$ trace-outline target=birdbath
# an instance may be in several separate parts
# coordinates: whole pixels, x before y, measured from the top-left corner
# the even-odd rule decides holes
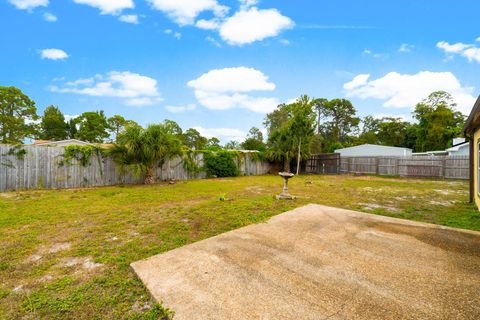
[[[284,180],[284,185],[282,193],[276,197],[278,200],[283,199],[291,200],[295,199],[295,197],[289,194],[288,191],[288,180],[294,177],[294,175],[293,173],[285,172],[280,172],[279,174]]]

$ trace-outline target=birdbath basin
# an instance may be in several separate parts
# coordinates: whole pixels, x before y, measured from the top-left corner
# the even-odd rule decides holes
[[[284,184],[282,193],[275,198],[280,199],[284,199],[291,200],[296,198],[288,193],[288,180],[294,177],[294,175],[293,173],[285,172],[280,172],[279,175],[280,176],[284,179]]]

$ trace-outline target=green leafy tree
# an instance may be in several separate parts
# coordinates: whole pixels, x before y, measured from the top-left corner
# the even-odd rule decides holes
[[[131,169],[138,174],[145,173],[144,184],[155,184],[155,179],[154,170],[155,166],[162,166],[165,161],[173,157],[182,155],[182,144],[180,139],[174,135],[165,123],[147,126],[146,130],[139,125],[128,126],[119,135],[116,142],[109,152],[117,163]]]
[[[291,160],[295,157],[296,151],[294,141],[294,139],[292,139],[290,127],[286,124],[284,126],[274,130],[270,132],[268,142],[267,156],[272,160],[276,161],[283,162],[283,172],[290,172],[290,168]]]
[[[324,140],[322,135],[320,134],[316,134],[312,137],[312,141],[310,149],[310,154],[321,154],[323,151],[322,145]]]
[[[414,116],[418,122],[416,137],[415,151],[419,152],[443,150],[451,146],[453,138],[461,136],[463,125],[465,121],[465,117],[459,112],[455,111],[456,105],[452,97],[449,93],[442,91],[438,91],[432,93],[424,100],[416,105],[414,112]]]
[[[78,131],[76,118],[71,118],[67,123],[67,137],[70,139],[75,139]]]
[[[108,127],[108,132],[116,138],[120,134],[127,124],[127,120],[122,116],[118,115],[115,115],[107,119]]]
[[[263,124],[267,128],[268,136],[275,131],[280,130],[288,121],[291,117],[291,105],[287,104],[280,104],[275,110],[268,114],[267,114]]]
[[[277,107],[277,109],[267,116],[265,124],[270,125],[268,128],[269,133],[268,146],[269,148],[267,154],[272,160],[283,161],[284,165],[284,171],[290,172],[290,163],[292,159],[297,158],[297,175],[299,172],[300,164],[300,160],[309,156],[311,147],[312,139],[314,135],[316,114],[314,113],[315,100],[305,95],[292,104],[283,104]]]
[[[343,145],[348,145],[352,143],[354,139],[352,137],[358,134],[360,118],[356,116],[356,110],[350,101],[346,99],[334,99],[329,101],[324,102],[321,108],[321,113],[324,120],[320,127],[322,134],[324,137],[324,149],[330,152],[333,151],[332,144],[339,143]]]
[[[366,116],[362,121],[362,129],[358,140],[359,144],[379,144],[380,142],[378,136],[380,128],[380,122],[382,121],[371,116]]]
[[[242,148],[240,143],[237,141],[232,140],[232,141],[227,142],[224,147],[225,150],[240,150]]]
[[[382,118],[379,124],[378,141],[379,139],[380,144],[388,146],[394,146],[399,147],[404,146],[408,128],[410,124],[402,120],[401,118],[386,117]]]
[[[172,120],[167,119],[163,121],[163,123],[169,132],[179,138],[182,139],[183,131],[179,124],[178,123]]]
[[[103,111],[97,111],[95,112],[86,112],[82,113],[79,117],[75,119],[79,126],[78,130],[75,136],[78,139],[89,142],[100,143],[109,137],[109,132],[108,134],[109,125],[106,117]]]
[[[266,149],[266,145],[263,140],[263,133],[258,128],[254,127],[252,127],[249,131],[249,132],[244,142],[242,143],[241,148],[245,150],[250,150],[265,151]]]
[[[302,158],[308,158],[312,141],[315,131],[315,124],[316,116],[313,107],[316,105],[315,100],[310,99],[307,95],[303,95],[293,104],[292,113],[292,117],[290,127],[291,132],[294,136],[295,143],[297,148],[297,175],[299,174],[300,166],[300,162]]]
[[[208,150],[217,151],[222,149],[221,144],[220,146],[220,141],[218,138],[214,137],[208,139],[206,146],[207,151]]]
[[[17,144],[22,143],[24,139],[34,137],[38,131],[38,126],[34,123],[38,118],[36,110],[35,102],[16,87],[8,87],[0,86],[0,143],[4,143]]]
[[[406,129],[405,138],[402,147],[410,148],[415,150],[416,149],[417,135],[419,130],[418,125],[419,124],[413,124],[409,123]]]
[[[183,134],[183,142],[186,147],[193,150],[204,150],[206,147],[208,140],[208,139],[202,136],[201,135],[196,129],[190,128]]]
[[[45,109],[41,122],[40,126],[41,130],[39,135],[41,139],[48,140],[57,141],[66,139],[68,136],[68,125],[65,121],[65,117],[58,107],[54,106],[50,106]]]

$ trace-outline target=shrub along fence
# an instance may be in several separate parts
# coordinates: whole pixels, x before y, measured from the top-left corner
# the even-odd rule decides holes
[[[100,152],[94,153],[84,160],[75,158],[66,159],[64,147],[23,146],[19,147],[8,145],[0,145],[0,192],[27,189],[58,189],[103,186],[122,184],[142,184],[144,180],[144,175],[136,175],[128,170],[124,170],[109,157]],[[167,161],[160,167],[155,167],[155,177],[159,182],[172,179],[181,180],[207,178],[207,173],[201,169],[204,165],[204,154],[191,152],[187,162],[184,158],[178,157]],[[271,165],[267,162],[262,160],[257,153],[240,152],[233,153],[239,175],[260,175],[268,173],[271,169]]]
[[[410,157],[340,157],[340,173],[356,173],[386,175],[397,175],[407,177],[420,177],[439,178],[462,179],[469,179],[469,156],[414,156]]]

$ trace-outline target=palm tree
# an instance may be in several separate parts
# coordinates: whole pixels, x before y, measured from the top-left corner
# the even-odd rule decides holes
[[[155,184],[154,170],[155,166],[162,166],[165,161],[173,157],[182,155],[182,143],[169,129],[165,124],[156,124],[149,126],[145,129],[138,125],[127,126],[125,130],[118,137],[116,144],[111,148],[109,152],[115,161],[122,166],[128,168],[138,175],[145,173],[144,184]]]
[[[290,135],[289,128],[281,128],[283,129],[273,131],[270,135],[270,144],[266,155],[270,160],[274,161],[283,162],[283,172],[290,172],[290,164],[291,160],[295,157],[295,151],[294,142]]]
[[[300,171],[300,165],[301,159],[305,159],[309,156],[312,139],[315,127],[315,115],[313,108],[315,104],[315,100],[303,95],[292,104],[286,105],[280,105],[276,112],[284,115],[276,124],[276,128],[271,128],[269,135],[269,148],[266,155],[272,160],[284,162],[284,172],[290,172],[290,163],[292,159],[297,158],[297,176]]]

